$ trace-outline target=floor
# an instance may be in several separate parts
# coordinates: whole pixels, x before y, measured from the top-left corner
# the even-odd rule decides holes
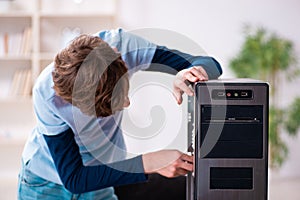
[[[23,147],[23,142],[4,142],[0,140],[0,158],[1,162],[0,169],[0,200],[11,200],[16,199],[17,181],[18,170],[20,165],[20,157]],[[289,179],[277,178],[271,178],[269,188],[269,200],[284,200],[282,199],[291,200],[300,200],[300,177],[298,178]]]

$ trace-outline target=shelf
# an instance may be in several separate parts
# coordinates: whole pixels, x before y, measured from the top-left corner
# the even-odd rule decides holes
[[[0,57],[0,61],[29,61],[33,58],[32,57],[31,55],[3,55],[1,56]]]
[[[103,13],[99,14],[100,13],[75,13],[77,14],[71,13],[40,13],[40,17],[43,18],[112,18],[112,20],[115,16],[113,14],[107,13],[108,14]]]
[[[0,13],[0,18],[23,18],[21,19],[26,18],[32,18],[32,13],[26,12],[8,12],[6,13]]]
[[[53,3],[55,1],[48,0],[39,0],[40,4],[39,6],[41,14],[42,13],[54,13],[60,15],[60,13],[75,13],[79,15],[81,15],[81,13],[110,13],[115,14],[116,10],[117,0],[79,0],[81,1],[73,0],[62,0],[56,1]]]

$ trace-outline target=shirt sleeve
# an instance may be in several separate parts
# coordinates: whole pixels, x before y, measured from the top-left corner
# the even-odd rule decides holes
[[[147,177],[144,173],[143,165],[141,156],[139,156],[126,160],[106,165],[88,166],[84,166],[80,155],[78,146],[74,138],[74,135],[71,128],[57,135],[51,136],[43,135],[47,144],[52,157],[61,180],[65,187],[71,192],[76,194],[102,189],[108,187],[135,183],[147,180]],[[123,169],[121,171],[116,169]]]
[[[127,32],[122,29],[114,29],[116,30],[103,31],[98,33],[99,37],[108,43],[112,47],[116,47],[121,54],[122,58],[125,62],[128,69],[130,75],[138,71],[147,69],[150,65],[156,49],[157,45],[137,35]]]
[[[152,60],[152,64],[150,68],[147,70],[164,71],[169,71],[174,74],[179,71],[193,66],[202,66],[206,71],[209,77],[209,79],[214,79],[219,77],[222,73],[222,69],[220,64],[213,57],[205,56],[195,56],[185,53],[181,52],[177,50],[169,49],[167,47],[161,46],[157,46],[155,53]]]

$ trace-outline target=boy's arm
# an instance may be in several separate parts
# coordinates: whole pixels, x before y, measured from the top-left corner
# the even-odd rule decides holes
[[[205,56],[195,56],[185,53],[181,52],[177,50],[169,49],[167,47],[161,46],[157,46],[154,55],[152,59],[152,64],[150,68],[147,70],[164,71],[168,71],[168,66],[171,70],[175,70],[172,72],[175,74],[180,71],[184,69],[190,68],[194,66],[200,66],[204,69],[207,74],[209,79],[215,79],[219,77],[222,73],[222,69],[220,64],[213,57]]]
[[[71,129],[69,129],[59,134],[54,136],[43,135],[45,139],[61,180],[66,188],[73,193],[82,193],[100,189],[111,186],[115,186],[136,183],[144,181],[148,178],[145,174],[157,173],[170,178],[185,174],[193,169],[193,158],[176,150],[165,150],[149,153],[126,160],[120,161],[115,163],[92,166],[84,166],[79,151],[77,144],[74,139],[74,135]]]
[[[130,159],[111,164],[106,164],[94,166],[84,166],[80,155],[78,146],[74,138],[73,132],[70,128],[65,131],[57,135],[51,136],[43,135],[47,144],[59,175],[62,182],[67,189],[73,193],[82,193],[100,189],[107,187],[141,182],[147,180],[147,177],[144,173],[142,156],[138,156]],[[121,171],[116,169],[124,169]]]
[[[148,70],[152,70],[171,73],[176,75],[173,84],[173,94],[176,99],[178,104],[182,104],[182,94],[185,93],[190,96],[194,96],[194,93],[190,87],[188,86],[188,82],[207,81],[205,80],[218,78],[222,73],[222,69],[220,65],[214,58],[207,56],[194,56],[176,50],[172,50],[162,46],[157,46],[157,47],[152,60],[152,64]]]

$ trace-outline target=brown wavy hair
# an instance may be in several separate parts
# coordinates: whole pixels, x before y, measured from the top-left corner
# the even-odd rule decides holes
[[[83,34],[74,39],[68,46],[56,55],[52,75],[54,83],[54,90],[58,96],[77,107],[84,113],[91,116],[104,117],[114,114],[118,110],[122,109],[125,96],[128,91],[128,81],[127,68],[120,55],[113,50],[107,43],[97,36],[94,36]]]

